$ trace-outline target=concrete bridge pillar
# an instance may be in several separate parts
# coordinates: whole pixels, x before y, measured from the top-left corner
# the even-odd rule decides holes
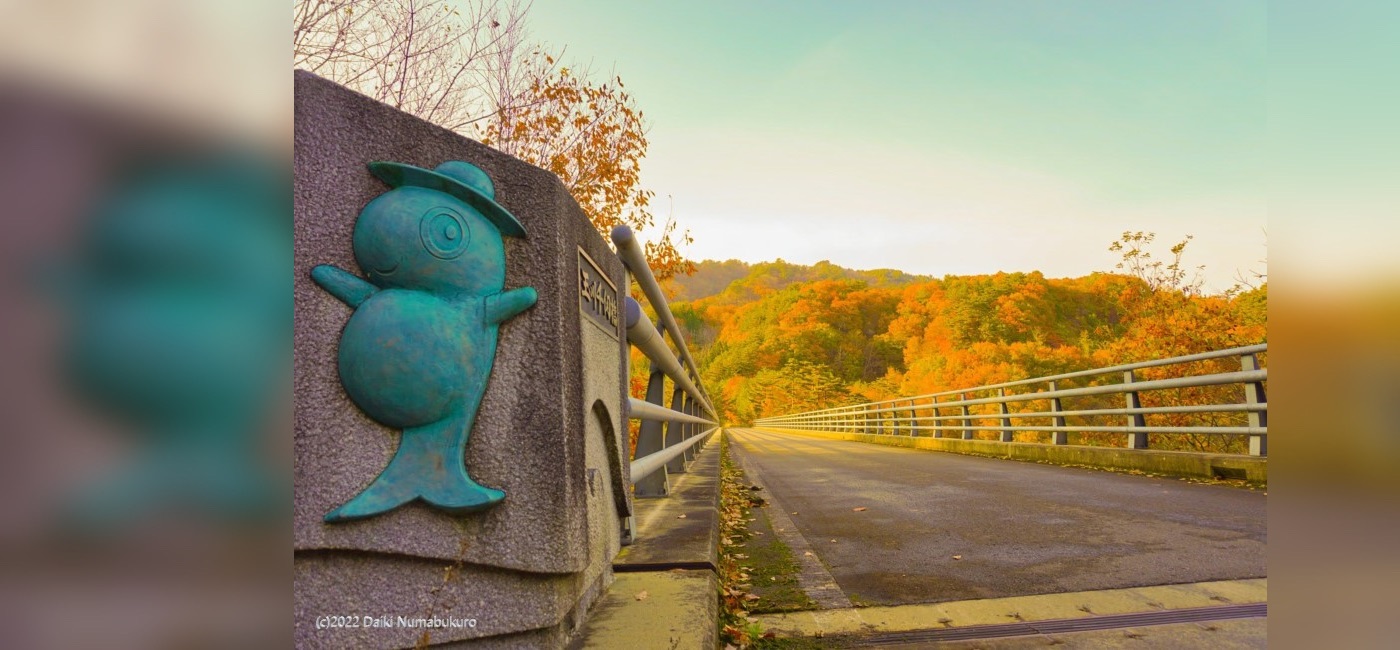
[[[619,550],[620,520],[632,512],[624,414],[626,349],[620,319],[624,269],[556,176],[305,72],[295,73],[295,253],[294,636],[299,648],[411,647],[418,643],[481,643],[495,647],[556,647],[563,646],[612,579],[611,563]],[[415,354],[426,338],[464,336],[471,351],[489,343],[496,349],[483,383],[441,391],[457,400],[476,391],[481,397],[464,451],[445,451],[420,474],[407,474],[386,493],[414,489],[433,495],[442,485],[434,478],[464,467],[470,480],[505,495],[496,503],[468,503],[455,510],[418,499],[358,518],[327,522],[327,515],[368,489],[410,436],[392,414],[360,407],[381,397],[396,405],[435,398],[425,366],[446,377],[464,377],[457,358],[441,354],[383,381],[385,393],[348,394],[341,346],[351,344],[346,324],[380,294],[353,308],[312,280],[312,267],[331,264],[347,272],[342,286],[359,287],[370,270],[360,268],[358,219],[368,203],[399,185],[470,196],[427,175],[383,179],[366,168],[371,161],[389,161],[431,170],[448,161],[470,162],[494,182],[494,201],[523,225],[523,236],[504,237],[504,293],[530,286],[538,296],[530,306],[519,292],[507,311],[497,297],[474,303],[487,317],[518,311],[499,324],[498,342],[458,328],[423,333],[422,310],[401,310],[402,338],[387,326],[376,359],[396,359],[397,350]],[[445,262],[463,241],[502,236],[482,221],[466,233],[443,206],[418,203],[393,218],[424,224],[410,228],[405,250],[427,250],[423,265]],[[445,409],[475,407],[449,400]]]

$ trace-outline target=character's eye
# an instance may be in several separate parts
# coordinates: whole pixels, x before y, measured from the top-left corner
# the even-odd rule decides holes
[[[426,250],[434,256],[443,259],[453,259],[463,254],[467,249],[470,239],[470,231],[464,218],[451,209],[439,208],[431,211],[422,218],[420,228],[421,239]]]

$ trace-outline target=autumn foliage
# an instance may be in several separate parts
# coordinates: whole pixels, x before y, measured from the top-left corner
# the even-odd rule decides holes
[[[1181,263],[1184,243],[1172,249],[1172,256],[1157,266],[1144,248],[1150,241],[1125,232],[1126,246],[1137,244],[1137,268],[1073,278],[1047,278],[1038,272],[928,278],[882,271],[856,272],[826,265],[824,271],[780,262],[755,266],[721,292],[674,305],[674,311],[696,345],[707,384],[729,423],[747,423],[757,418],[841,405],[969,388],[990,384],[1260,343],[1267,340],[1267,284],[1207,296]],[[1237,385],[1144,394],[1144,406],[1239,402]],[[1240,369],[1238,358],[1140,371],[1142,380]],[[1152,442],[1152,447],[1231,450],[1245,442],[1218,436],[1174,436]],[[1164,414],[1148,424],[1166,426],[1239,425],[1243,414]],[[1120,434],[1072,434],[1072,442],[1122,445]],[[1121,395],[1074,403],[1076,409],[1121,407]],[[1104,377],[1098,383],[1117,383],[1119,377]],[[1017,434],[1028,441],[1045,434]],[[1072,418],[1070,424],[1098,424]]]
[[[606,237],[615,225],[626,225],[639,233],[653,228],[656,220],[650,209],[654,193],[640,185],[640,168],[648,147],[645,118],[617,75],[600,84],[561,63],[553,56],[537,50],[527,64],[529,84],[478,128],[482,142],[557,174],[597,230]],[[688,232],[676,232],[676,222],[668,220],[657,238],[645,244],[646,257],[655,276],[664,279],[692,268],[676,246],[691,241]]]
[[[654,194],[640,183],[640,166],[647,153],[647,123],[633,96],[625,90],[621,76],[611,75],[601,81],[586,69],[567,67],[560,56],[525,41],[530,3],[517,0],[296,0],[293,4],[293,67],[311,71],[441,126],[478,139],[557,175],[604,238],[615,225],[626,225],[643,237],[647,260],[658,279],[689,272],[692,266],[678,248],[692,241],[669,216],[658,227],[650,206]]]

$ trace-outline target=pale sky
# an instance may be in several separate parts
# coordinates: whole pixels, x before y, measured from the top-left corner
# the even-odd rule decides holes
[[[531,13],[532,37],[557,46],[599,73],[620,75],[652,126],[642,182],[657,193],[658,215],[672,214],[696,239],[686,252],[693,258],[810,263],[824,259],[853,268],[885,267],[932,275],[1041,270],[1050,277],[1077,276],[1114,267],[1107,246],[1125,230],[1157,231],[1160,252],[1186,234],[1194,235],[1187,262],[1206,265],[1209,289],[1230,287],[1237,270],[1265,270],[1267,215],[1266,151],[1267,27],[1263,2],[854,2],[647,2],[616,0],[535,0]]]

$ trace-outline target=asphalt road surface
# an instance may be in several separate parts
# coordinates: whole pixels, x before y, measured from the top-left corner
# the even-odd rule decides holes
[[[765,484],[771,507],[781,507],[852,603],[890,605],[1266,577],[1266,496],[1261,492],[1225,486],[781,434],[749,429],[727,429],[739,460]]]

